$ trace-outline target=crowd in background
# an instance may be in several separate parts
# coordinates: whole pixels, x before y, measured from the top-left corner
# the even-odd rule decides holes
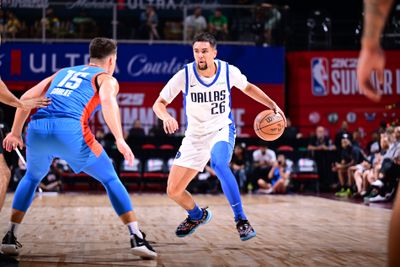
[[[396,186],[400,177],[400,126],[392,126],[385,123],[368,137],[363,137],[358,129],[350,130],[347,122],[343,121],[340,127],[334,135],[330,135],[324,127],[317,125],[314,132],[307,135],[299,132],[288,117],[288,126],[280,139],[280,143],[278,147],[274,142],[265,142],[259,139],[249,138],[241,138],[235,145],[230,165],[241,193],[278,194],[293,192],[310,191],[314,189],[295,179],[300,173],[314,173],[322,192],[330,192],[339,198],[358,198],[368,202],[385,201],[390,201],[394,198]],[[139,173],[150,172],[162,172],[166,178],[179,144],[181,136],[170,137],[166,135],[160,121],[153,126],[146,134],[140,120],[135,120],[131,129],[125,133],[126,142],[132,147],[136,156],[135,167],[129,167],[117,150],[112,135],[99,128],[95,131],[95,137],[105,149],[110,156],[118,173],[134,172]],[[53,163],[49,172],[40,185],[40,190],[47,191],[63,191],[62,174],[71,174],[72,170],[64,160],[56,159]],[[222,191],[215,173],[209,163],[190,185],[189,190],[194,193],[218,193]],[[11,189],[15,189],[25,171],[25,165],[15,156],[9,162],[12,170]],[[3,130],[7,131],[8,127],[4,125]],[[168,149],[163,151],[163,146]]]
[[[115,18],[108,12],[104,10],[94,10],[79,8],[72,9],[59,5],[48,7],[42,15],[41,8],[33,12],[16,8],[0,10],[0,33],[4,39],[26,38],[73,39],[89,39],[95,36],[106,36],[126,40],[169,40],[190,41],[196,32],[203,31],[209,31],[216,35],[218,41],[237,41],[266,46],[271,45],[284,45],[289,49],[309,49],[358,48],[360,36],[362,31],[362,17],[361,10],[358,15],[335,14],[333,10],[316,9],[306,12],[298,8],[287,5],[274,5],[247,1],[244,8],[220,5],[202,6],[188,6],[185,13],[182,8],[169,12],[165,10],[158,10],[152,5],[148,5],[143,9],[118,11]],[[386,27],[384,36],[385,44],[390,47],[397,47],[400,42],[400,3],[393,10]]]

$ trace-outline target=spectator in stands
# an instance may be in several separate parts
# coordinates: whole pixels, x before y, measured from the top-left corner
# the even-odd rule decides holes
[[[203,171],[203,172],[198,173],[197,177],[190,183],[188,190],[193,193],[198,193],[207,194],[205,193],[215,194],[219,192],[219,182],[215,172],[214,171],[210,166],[208,162]]]
[[[380,134],[379,136],[378,132],[373,132],[371,135],[371,141],[367,143],[366,149],[367,153],[372,154],[373,152],[371,151],[379,151],[380,149]]]
[[[290,118],[288,117],[286,118],[287,126],[285,129],[282,137],[287,140],[293,140],[298,139],[302,137],[302,134],[298,131],[297,127],[293,126]]]
[[[245,186],[247,183],[246,168],[246,163],[244,151],[244,146],[237,144],[234,149],[234,150],[231,162],[231,166],[232,172],[234,175],[237,181],[240,190],[242,192],[246,191]]]
[[[13,190],[15,190],[23,176],[25,175],[26,171],[26,166],[19,157],[18,159],[18,162],[16,167],[14,168],[12,173],[13,173],[11,182],[11,186]]]
[[[266,21],[264,27],[265,40],[265,44],[263,45],[270,45],[274,43],[274,37],[276,30],[278,30],[281,19],[281,14],[279,10],[275,7],[268,4],[265,5],[269,5],[268,6],[266,10]]]
[[[361,197],[366,197],[366,196],[371,184],[377,180],[379,171],[381,167],[382,160],[382,156],[381,152],[377,151],[376,153],[371,153],[369,157],[371,164],[371,168],[368,169],[363,172],[362,173],[362,189],[357,191],[361,191],[360,194]],[[357,183],[358,176],[357,178],[357,174],[358,175],[357,170],[354,176]],[[358,190],[358,185],[357,188]]]
[[[5,31],[6,27],[5,29],[6,21],[5,12],[2,10],[4,9],[0,9],[0,37],[4,37]]]
[[[14,39],[16,38],[16,36],[20,31],[22,27],[22,25],[20,21],[13,13],[9,11],[7,14],[7,18],[5,28],[6,37],[10,37]]]
[[[209,31],[215,36],[217,40],[225,40],[227,39],[228,31],[228,21],[227,17],[223,15],[221,9],[217,8],[214,12],[214,14],[209,17]]]
[[[92,18],[88,16],[86,11],[82,10],[78,16],[74,17],[72,21],[74,29],[73,31],[76,33],[78,38],[90,38],[95,35],[97,31],[95,22]]]
[[[268,148],[267,142],[261,141],[258,149],[253,152],[252,174],[251,176],[252,190],[255,191],[258,189],[258,185],[257,181],[267,176],[272,167],[276,161],[276,155],[274,151]]]
[[[352,189],[351,191],[352,183],[352,177],[349,176],[349,167],[362,163],[365,159],[362,152],[360,148],[356,146],[352,146],[349,135],[345,133],[342,137],[341,142],[341,148],[340,155],[338,160],[333,167],[333,171],[337,172],[340,186],[340,191],[335,194],[338,197],[347,197],[352,195]]]
[[[105,133],[103,128],[98,128],[95,133],[95,137],[98,142],[104,147],[106,145],[105,138]]]
[[[340,154],[341,147],[341,143],[342,137],[345,133],[346,134],[349,136],[351,142],[353,136],[351,132],[350,133],[348,129],[348,125],[347,121],[343,121],[341,125],[341,127],[337,133],[336,132],[335,139],[335,144]]]
[[[59,160],[55,159],[50,167],[50,169],[46,176],[43,178],[39,185],[40,188],[45,192],[60,192],[62,189],[62,182],[61,178],[62,172],[58,167],[58,161]]]
[[[149,136],[165,136],[166,134],[163,127],[163,121],[159,119],[158,119],[156,124],[149,130]]]
[[[60,37],[60,32],[61,34],[60,27],[60,19],[55,16],[54,11],[52,8],[48,8],[46,11],[46,16],[41,21],[43,26],[46,30],[46,37],[51,38],[56,38]]]
[[[158,17],[153,6],[149,4],[146,8],[146,10],[141,13],[140,18],[141,25],[140,26],[140,31],[143,38],[147,38],[151,41],[155,39],[160,39],[157,27],[159,22]]]
[[[309,140],[308,150],[311,151],[321,151],[334,150],[336,147],[332,143],[332,142],[329,138],[325,133],[325,128],[322,126],[318,126],[316,129],[316,135],[311,137],[310,142]]]
[[[315,131],[315,135],[310,137],[308,146],[308,150],[311,152],[311,156],[315,161],[317,165],[318,174],[321,181],[321,187],[325,187],[326,190],[329,190],[329,187],[334,183],[334,179],[331,170],[331,164],[334,160],[335,153],[331,152],[335,150],[336,146],[332,143],[331,139],[327,136],[325,132],[325,128],[321,126],[318,126]]]
[[[187,40],[192,40],[194,36],[195,35],[200,32],[205,31],[207,28],[207,23],[206,19],[202,15],[202,11],[201,7],[196,7],[193,14],[188,16],[185,20],[185,23],[187,31]]]
[[[259,179],[257,182],[260,188],[259,192],[268,194],[273,193],[285,193],[289,183],[289,179],[291,171],[287,164],[285,156],[283,154],[279,154],[276,161],[275,161],[273,166],[269,172],[267,177]]]
[[[138,119],[136,119],[133,124],[133,127],[130,129],[129,134],[129,138],[134,137],[141,137],[145,136],[145,133],[143,127],[142,129],[141,121]]]
[[[258,5],[255,10],[255,15],[254,20],[251,27],[254,34],[254,40],[256,45],[264,45],[265,43],[265,33],[264,29],[265,23],[265,13],[261,5]]]
[[[381,167],[379,171],[377,180],[371,184],[373,186],[379,190],[379,195],[368,199],[370,202],[381,201],[386,201],[392,199],[394,196],[400,176],[400,126],[397,126],[394,130],[392,134],[388,128],[388,132],[391,134],[387,134],[389,143],[389,147],[384,156],[383,154]]]
[[[365,177],[366,177],[365,173],[370,170],[371,170],[372,166],[372,157],[367,158],[369,159],[363,161],[362,163],[349,167],[348,173],[348,177],[354,181],[356,187],[356,191],[353,195],[353,197],[364,197],[366,194],[366,185],[364,176]]]

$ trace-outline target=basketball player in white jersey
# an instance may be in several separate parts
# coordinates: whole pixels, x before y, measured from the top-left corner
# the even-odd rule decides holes
[[[221,60],[216,59],[217,54],[215,37],[208,33],[201,33],[194,36],[193,49],[195,61],[187,65],[172,77],[162,91],[153,106],[153,110],[162,121],[166,133],[173,134],[179,127],[177,121],[168,113],[166,108],[181,91],[183,95],[185,115],[187,119],[187,127],[183,141],[169,174],[167,192],[169,197],[175,201],[188,212],[188,216],[178,227],[175,234],[179,237],[184,237],[194,232],[197,227],[210,221],[212,214],[208,208],[199,208],[186,188],[199,171],[202,171],[211,157],[211,165],[220,180],[222,188],[229,202],[234,213],[236,224],[241,240],[245,241],[255,236],[256,232],[250,224],[243,210],[238,185],[229,167],[235,140],[235,127],[231,109],[231,88],[235,87],[262,104],[276,112],[281,112],[280,108],[261,89],[247,81],[246,77],[241,73],[239,69]]]

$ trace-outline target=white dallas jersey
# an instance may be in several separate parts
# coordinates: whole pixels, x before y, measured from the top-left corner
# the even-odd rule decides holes
[[[177,96],[179,92],[183,92],[183,102],[184,110],[187,122],[187,127],[185,135],[202,135],[217,131],[225,126],[234,122],[231,110],[231,88],[234,86],[243,91],[248,84],[246,76],[243,75],[237,67],[230,65],[226,62],[219,60],[214,60],[217,67],[217,71],[215,75],[208,78],[200,76],[197,72],[195,62],[187,64],[184,68],[174,75],[160,93],[160,96],[169,103]]]

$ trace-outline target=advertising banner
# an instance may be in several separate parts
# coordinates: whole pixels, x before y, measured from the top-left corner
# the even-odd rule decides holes
[[[400,114],[398,107],[400,103],[400,51],[386,51],[386,64],[383,83],[379,84],[375,73],[371,77],[373,84],[381,91],[383,96],[380,103],[374,103],[361,94],[358,87],[356,71],[358,56],[358,51],[319,51],[317,52],[293,52],[287,53],[288,65],[288,105],[290,109],[290,116],[294,124],[299,126],[307,134],[315,129],[316,125],[322,125],[328,128],[332,135],[338,130],[342,121],[348,121],[351,131],[360,128],[368,133],[378,128],[382,121],[389,123],[396,121]]]
[[[186,64],[194,60],[191,45],[177,45],[155,44],[151,45],[139,44],[119,44],[117,64],[115,75],[120,84],[120,93],[118,97],[124,129],[128,131],[132,126],[134,120],[139,119],[147,132],[157,121],[156,117],[152,110],[152,106],[162,88],[171,77]],[[85,64],[89,61],[88,44],[44,44],[22,43],[7,43],[1,46],[0,55],[0,73],[2,78],[12,90],[26,90],[39,81],[64,67]],[[218,45],[218,58],[238,67],[247,77],[249,81],[257,85],[263,90],[282,107],[284,106],[284,48],[268,48],[248,46]],[[265,108],[237,89],[232,89],[232,102],[233,114],[237,127],[237,136],[254,136],[253,121],[256,115]],[[168,108],[181,125],[180,132],[184,133],[185,127],[182,98],[180,95]],[[95,117],[94,126],[99,127],[105,124],[100,112]]]

